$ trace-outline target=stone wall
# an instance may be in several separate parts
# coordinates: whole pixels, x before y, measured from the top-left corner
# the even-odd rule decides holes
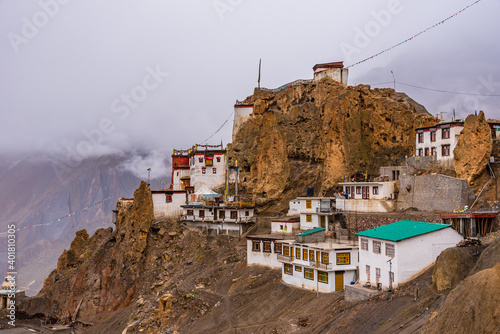
[[[406,158],[405,162],[407,169],[407,175],[414,174],[420,172],[424,172],[437,169],[445,170],[454,171],[453,159],[442,159],[438,160],[436,156],[418,156],[416,157],[412,157]]]
[[[421,175],[419,176],[409,175],[401,177],[400,182],[400,190],[398,198],[398,210],[404,210],[410,208],[414,208],[423,211],[452,211],[456,209],[462,209],[466,205],[471,205],[475,197],[473,190],[467,187],[467,181],[465,180],[439,174],[434,174],[430,175]]]
[[[297,235],[296,237],[296,241],[300,243],[312,243],[321,242],[325,241],[326,238],[325,231],[320,231],[318,232],[303,236]]]

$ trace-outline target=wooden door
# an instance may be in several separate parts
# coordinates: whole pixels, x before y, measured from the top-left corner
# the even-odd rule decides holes
[[[342,291],[344,286],[343,279],[343,272],[335,272],[335,291]]]

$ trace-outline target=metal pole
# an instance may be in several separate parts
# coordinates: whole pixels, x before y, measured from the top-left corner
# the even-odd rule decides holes
[[[392,70],[391,69],[391,73],[393,77],[394,90],[396,91],[396,85],[395,76]]]
[[[148,188],[150,185],[150,176],[151,168],[149,168],[147,169],[148,173]]]
[[[390,281],[390,285],[391,299],[390,298],[391,302],[393,298],[392,281],[392,259],[389,260],[390,266],[390,273],[389,277]]]

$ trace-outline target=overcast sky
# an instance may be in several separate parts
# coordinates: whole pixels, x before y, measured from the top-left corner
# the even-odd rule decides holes
[[[238,0],[71,0],[0,0],[0,153],[20,153],[27,154],[53,152],[82,155],[137,149],[171,152],[172,148],[187,148],[211,136],[231,114],[235,100],[251,95],[256,84],[259,58],[262,58],[262,86],[273,88],[300,78],[312,78],[312,66],[317,63],[343,60],[346,66],[373,55],[416,34],[469,5],[473,0],[368,1]],[[500,94],[499,0],[482,0],[464,12],[413,40],[350,69],[349,85],[391,82],[393,70],[397,81],[434,89],[484,94]],[[441,93],[423,90],[397,84],[397,90],[405,92],[433,113],[449,112],[455,107],[458,117],[482,108],[489,118],[500,117],[500,97],[484,97]],[[230,142],[232,117],[227,124],[209,143]],[[393,87],[391,83],[373,87]]]

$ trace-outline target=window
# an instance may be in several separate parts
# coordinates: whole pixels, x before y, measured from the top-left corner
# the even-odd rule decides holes
[[[319,271],[318,272],[318,281],[324,283],[328,283],[328,274],[327,272]]]
[[[283,230],[283,225],[280,225],[280,230]]]
[[[423,156],[423,151],[421,148],[417,150],[417,156]]]
[[[306,261],[308,260],[308,249],[305,249],[304,247],[303,252],[303,260]]]
[[[430,154],[429,149],[429,148],[425,148],[425,156],[429,156],[429,152]]]
[[[450,137],[450,128],[443,128],[442,131],[442,139],[449,139]]]
[[[393,272],[389,272],[390,282],[394,282],[394,273]]]
[[[206,174],[206,168],[204,167],[202,167],[202,174]]]
[[[390,257],[394,257],[395,255],[395,248],[394,244],[386,244],[386,255]]]
[[[301,259],[301,249],[297,247],[296,250],[296,259]]]
[[[366,239],[361,238],[361,249],[367,251],[368,251],[368,240]]]
[[[187,210],[187,215],[189,216],[193,216],[194,215],[193,210]]]
[[[247,211],[249,210],[245,211],[245,216],[249,216],[249,211]]]
[[[314,270],[309,268],[304,268],[304,278],[311,280],[314,280]]]
[[[293,275],[293,265],[289,264],[284,264],[284,273],[289,275]]]
[[[203,162],[203,158],[199,158],[199,162],[202,163]]]
[[[230,214],[231,219],[237,219],[237,211],[231,211]]]
[[[418,143],[423,143],[424,141],[424,137],[423,139],[424,134],[423,132],[419,132],[417,135],[418,141]]]
[[[337,253],[337,262],[336,260],[337,265],[343,265],[350,264],[350,253]]]
[[[329,253],[323,252],[321,254],[321,263],[325,264],[329,264]]]
[[[306,200],[306,209],[311,209],[312,207],[312,201],[310,200]]]
[[[373,241],[373,252],[377,254],[380,254],[381,252],[381,242],[379,241]]]
[[[166,195],[166,202],[168,203],[172,202],[172,195]]]
[[[220,156],[219,158],[218,156],[216,159],[217,162],[220,162],[221,160]]]
[[[345,189],[345,193],[349,195],[350,193],[350,187],[346,187]]]
[[[300,266],[295,266],[295,271],[300,272],[302,272],[302,267]]]
[[[274,246],[274,252],[278,254],[281,254],[282,250],[282,244],[280,243],[275,243]]]
[[[199,216],[200,218],[204,218],[205,216],[205,210],[199,210]]]
[[[253,240],[252,243],[252,251],[256,251],[260,252],[260,241],[258,240]]]
[[[225,212],[226,211],[223,210],[219,211],[219,219],[225,219]]]
[[[314,250],[309,250],[309,259],[310,261],[314,261]]]
[[[366,265],[366,272],[367,278],[367,282],[370,282],[370,266],[368,265]]]
[[[436,131],[431,131],[430,134],[430,138],[431,142],[435,142],[436,140]]]
[[[271,253],[271,242],[269,241],[264,241],[263,244],[263,252],[270,253]]]
[[[356,193],[357,195],[361,194],[361,187],[357,186],[359,187],[356,187]]]
[[[306,222],[312,222],[312,215],[306,215]]]
[[[431,150],[431,156],[436,156],[437,154],[437,152],[436,147],[432,147]]]
[[[376,268],[376,282],[377,284],[381,282],[380,281],[381,272],[380,268]]]
[[[442,145],[442,156],[450,156],[450,145]]]
[[[213,174],[214,174],[218,173],[216,172],[216,168],[212,168]]]
[[[286,256],[290,256],[290,247],[288,246],[284,246],[283,249],[283,255]]]
[[[373,190],[372,188],[373,195],[378,195],[379,193],[379,187],[377,186],[373,186]]]

